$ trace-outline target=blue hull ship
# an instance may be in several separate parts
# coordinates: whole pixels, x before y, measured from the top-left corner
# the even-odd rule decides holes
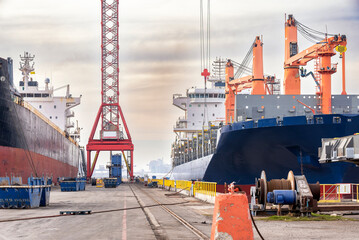
[[[341,162],[326,164],[320,164],[318,161],[318,148],[321,147],[321,138],[327,138],[340,137],[354,134],[359,132],[359,115],[353,114],[329,114],[327,115],[315,115],[310,118],[303,116],[284,117],[280,122],[276,118],[260,119],[256,122],[252,121],[237,122],[223,127],[221,133],[217,148],[205,172],[203,179],[205,181],[216,182],[220,184],[235,182],[240,185],[253,185],[256,177],[259,177],[262,170],[265,170],[268,179],[276,179],[285,178],[291,169],[295,174],[304,174],[310,184],[318,182],[323,183],[359,183],[359,168],[353,164]]]

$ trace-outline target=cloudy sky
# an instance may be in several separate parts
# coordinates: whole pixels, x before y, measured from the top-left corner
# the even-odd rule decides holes
[[[144,168],[149,161],[162,157],[166,162],[170,162],[170,147],[174,137],[172,129],[176,119],[184,113],[172,105],[172,94],[177,93],[184,93],[187,88],[194,86],[202,86],[199,45],[199,0],[129,0],[120,2],[120,102],[135,145],[135,165],[137,169]],[[48,76],[56,87],[70,83],[73,95],[83,95],[82,104],[76,110],[80,125],[83,127],[82,144],[86,144],[94,120],[100,104],[100,0],[0,0],[0,57],[12,57],[17,65],[20,54],[26,51],[36,55],[36,77],[41,83]],[[341,1],[327,0],[304,1],[268,0],[247,1],[237,0],[211,0],[211,55],[241,61],[247,52],[255,36],[263,34],[264,48],[264,73],[276,74],[278,78],[283,79],[284,39],[284,14],[294,14],[295,18],[309,27],[325,32],[346,34],[348,39],[347,66],[347,93],[352,94],[359,93],[359,0],[345,0]],[[314,93],[314,85],[311,79],[303,79],[303,93]],[[333,78],[333,93],[340,93],[340,71]],[[300,51],[308,47],[312,44],[300,37],[299,42]],[[15,77],[20,78],[20,72],[15,69]],[[104,154],[100,162],[108,162]],[[340,61],[334,57],[333,62]]]

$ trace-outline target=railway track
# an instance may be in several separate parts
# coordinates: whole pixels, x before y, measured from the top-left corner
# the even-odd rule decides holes
[[[210,238],[190,223],[178,215],[148,193],[137,186],[134,187],[143,193],[148,197],[155,202],[164,210],[180,223],[184,226],[191,232],[199,239],[205,240],[209,240]],[[135,192],[132,186],[130,184],[129,186],[132,192],[136,198],[139,204],[143,210],[154,232],[157,239],[169,239],[169,237],[165,235],[164,231],[163,230],[157,221],[152,214],[144,205],[142,201]]]

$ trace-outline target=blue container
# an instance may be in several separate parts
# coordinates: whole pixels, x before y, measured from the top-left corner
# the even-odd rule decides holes
[[[117,178],[104,178],[104,184],[105,188],[116,188],[117,186]]]
[[[120,185],[122,181],[122,155],[118,154],[116,154],[111,156],[111,163],[110,174],[110,178],[117,178],[117,185]]]
[[[273,190],[273,192],[269,192],[267,195],[267,202],[277,204],[287,204],[289,205],[294,204],[296,203],[296,199],[297,193],[295,190]]]
[[[44,178],[34,178],[32,177],[28,178],[28,185],[21,185],[22,179],[20,178],[15,178],[11,182],[9,177],[1,177],[0,180],[1,184],[0,189],[0,208],[36,208],[40,206],[40,202],[42,194],[44,187]],[[9,182],[10,184],[4,185]]]

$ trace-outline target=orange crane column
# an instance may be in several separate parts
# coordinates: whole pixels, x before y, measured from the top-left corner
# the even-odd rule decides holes
[[[347,95],[346,90],[345,75],[345,52],[343,52],[341,53],[342,57],[342,91],[341,95]]]
[[[321,90],[322,88],[322,113],[325,114],[329,114],[332,112],[331,105],[331,74],[336,72],[332,70],[331,63],[331,58],[334,54],[329,51],[327,52],[322,52],[318,54],[321,58],[321,66],[319,71],[321,74],[322,82]]]
[[[232,91],[232,86],[229,85],[229,83],[234,77],[234,70],[233,65],[231,62],[231,60],[228,60],[227,64],[226,62],[225,75],[225,90],[226,94],[225,103],[226,113],[225,120],[226,124],[229,124],[233,122],[234,120],[234,112],[235,98],[235,94],[233,90]]]
[[[295,22],[295,20],[292,15],[289,15],[287,20],[285,24],[285,61],[298,53],[297,34],[297,28]],[[287,95],[300,95],[300,91],[301,85],[299,74],[299,67],[297,66],[284,65],[284,83],[283,81],[284,89],[284,93]]]
[[[257,36],[254,44],[253,51],[253,66],[252,70],[253,78],[252,80],[253,84],[252,91],[252,95],[265,95],[264,75],[263,72],[263,44],[261,41],[259,36]]]

